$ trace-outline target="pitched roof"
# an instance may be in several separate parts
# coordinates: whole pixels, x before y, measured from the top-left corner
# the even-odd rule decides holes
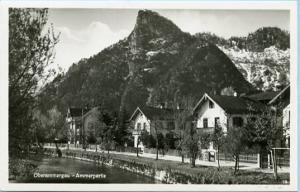
[[[282,100],[284,97],[288,98],[288,102],[289,101],[290,91],[290,85],[287,86],[275,96],[274,97],[268,104],[273,104],[277,102],[277,100],[281,98]]]
[[[267,105],[242,97],[229,96],[219,95],[209,95],[205,93],[198,103],[197,104],[194,109],[194,113],[204,100],[205,102],[207,98],[213,101],[221,107],[226,113],[233,114],[237,114],[254,113],[258,113],[262,111],[265,107]]]
[[[269,101],[273,99],[279,92],[280,91],[274,92],[276,91],[270,91],[266,92],[262,92],[258,93],[245,96],[243,96],[253,100],[258,101],[262,101],[267,100]]]
[[[174,111],[173,109],[165,108],[159,108],[147,106],[143,106],[141,107],[137,107],[137,108],[134,112],[130,118],[131,121],[138,113],[142,113],[143,114],[149,119],[154,119],[156,118],[165,120],[170,119],[174,119]]]

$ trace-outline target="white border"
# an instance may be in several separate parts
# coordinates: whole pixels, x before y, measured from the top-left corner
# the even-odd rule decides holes
[[[84,191],[82,190],[96,191],[164,191],[222,191],[226,190],[231,191],[239,191],[243,190],[250,191],[297,191],[297,185],[297,122],[297,49],[297,5],[296,1],[217,1],[210,2],[206,1],[185,1],[180,1],[112,1],[66,1],[62,2],[56,1],[0,1],[0,40],[1,44],[0,49],[0,62],[1,66],[0,75],[0,87],[1,91],[0,98],[0,106],[1,122],[2,126],[0,134],[0,148],[1,154],[0,161],[1,165],[0,170],[0,190],[9,191],[21,190],[22,191],[28,190],[33,191],[49,190],[64,191]],[[186,185],[178,184],[174,185],[156,184],[86,184],[82,185],[76,184],[16,184],[8,183],[8,7],[38,7],[61,8],[106,8],[157,9],[242,9],[247,10],[251,9],[278,10],[282,9],[290,11],[291,59],[290,73],[291,87],[291,108],[292,112],[291,121],[291,154],[290,185]]]

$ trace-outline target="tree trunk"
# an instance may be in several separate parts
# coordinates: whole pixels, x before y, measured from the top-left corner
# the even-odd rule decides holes
[[[136,149],[136,154],[138,158],[139,156],[139,150],[138,149],[139,143],[138,141]]]
[[[220,166],[219,155],[219,146],[217,146],[217,156],[218,166],[218,170],[220,170]]]
[[[158,148],[158,140],[156,138],[156,160],[158,160],[158,151],[159,153]]]
[[[278,179],[277,166],[276,157],[276,153],[275,152],[273,153],[272,149],[271,151],[271,155],[273,162],[273,166],[274,176],[276,180]]]
[[[196,157],[192,156],[191,161],[191,167],[194,168],[195,166],[195,158]]]
[[[236,175],[237,171],[238,162],[238,158],[236,154],[235,156],[235,164],[234,175]]]
[[[239,154],[237,157],[237,169],[239,172]]]

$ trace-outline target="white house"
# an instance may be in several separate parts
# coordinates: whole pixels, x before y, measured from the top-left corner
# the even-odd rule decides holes
[[[163,132],[161,133],[166,132],[175,128],[173,113],[173,110],[165,108],[159,108],[146,106],[142,107],[137,107],[135,111],[133,113],[129,120],[132,123],[133,127],[132,134],[134,138],[134,147],[138,147],[142,149],[145,147],[141,141],[138,145],[138,140],[140,136],[142,131],[145,130],[150,133],[154,132],[151,128],[151,127],[154,122],[155,121],[159,121],[162,126],[163,126],[160,131]]]
[[[261,112],[265,105],[261,103],[251,100],[245,97],[232,96],[216,95],[209,95],[205,93],[193,109],[193,113],[196,118],[196,127],[198,131],[202,131],[208,133],[213,133],[216,126],[222,127],[223,133],[224,131],[225,135],[230,127],[240,127],[244,125],[247,121],[247,119],[251,118],[255,118],[259,112]],[[213,145],[211,144],[209,148],[211,150],[213,150]]]

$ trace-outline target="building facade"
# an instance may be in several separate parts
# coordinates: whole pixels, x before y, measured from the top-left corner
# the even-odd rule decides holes
[[[159,130],[159,132],[165,135],[167,133],[175,129],[174,114],[174,110],[166,108],[159,108],[146,106],[144,107],[137,107],[137,108],[132,115],[129,120],[131,122],[132,128],[131,132],[134,139],[134,147],[138,147],[142,149],[145,148],[143,144],[139,139],[142,132],[142,131],[146,131],[151,134],[155,134],[155,125]]]
[[[225,135],[231,127],[241,127],[246,124],[248,120],[252,118],[256,118],[259,113],[266,107],[266,105],[249,99],[245,97],[232,96],[216,95],[209,95],[205,93],[193,109],[193,113],[196,119],[196,128],[198,132],[204,132],[210,134],[214,132],[216,127],[221,127]],[[213,150],[213,143],[211,143],[209,147],[210,150]]]

